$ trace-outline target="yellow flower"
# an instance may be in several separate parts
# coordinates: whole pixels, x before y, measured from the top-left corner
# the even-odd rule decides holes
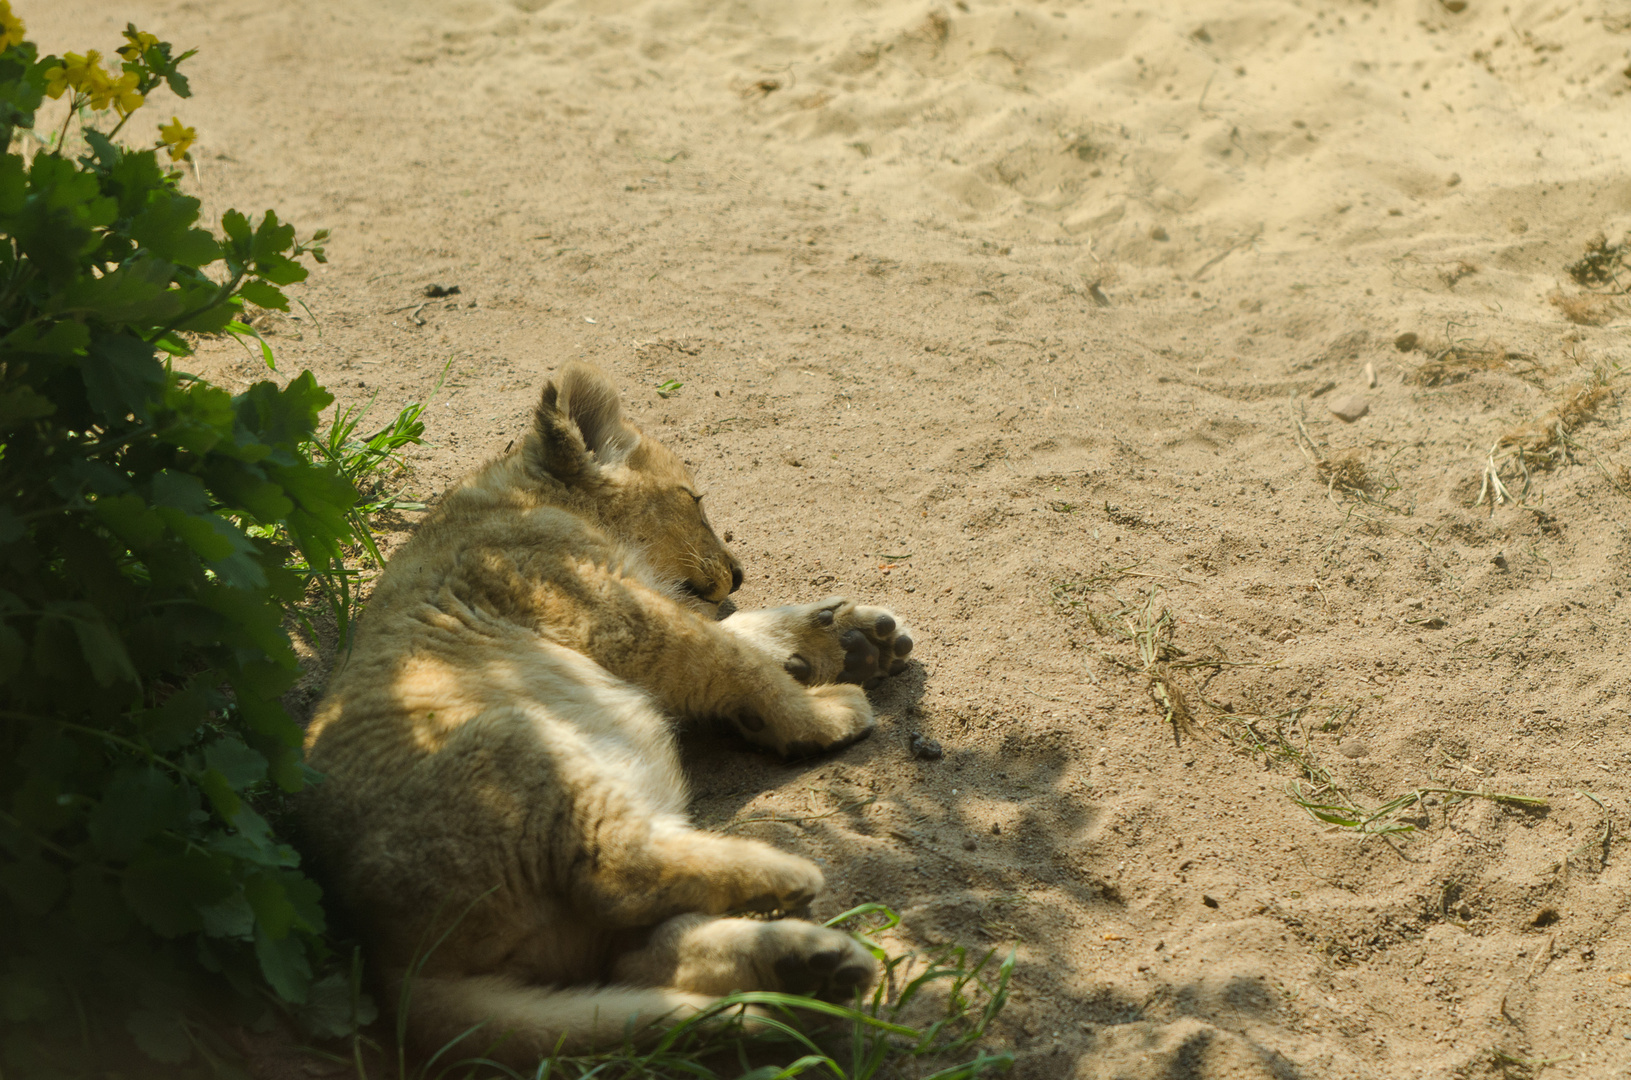
[[[144,103],[145,98],[136,88],[139,82],[139,73],[129,71],[115,80],[98,67],[91,78],[91,107],[98,110],[107,108],[111,104],[122,116],[126,116]]]
[[[127,30],[122,33],[129,43],[118,50],[119,54],[129,61],[136,61],[149,49],[158,44],[158,40],[155,35],[140,31]],[[6,0],[0,0],[1,4]]]
[[[22,43],[25,37],[26,29],[24,24],[13,12],[10,6],[9,0],[0,0],[0,51]]]
[[[197,139],[196,129],[182,125],[178,118],[174,117],[169,125],[159,125],[162,146],[166,147],[172,161],[178,161],[185,157],[189,149]]]
[[[69,53],[64,56],[62,64],[46,70],[47,87],[46,92],[52,98],[60,98],[68,87],[75,90],[92,89],[97,85],[98,76],[104,82],[108,81],[106,74],[100,66],[100,53],[91,49],[86,55]]]

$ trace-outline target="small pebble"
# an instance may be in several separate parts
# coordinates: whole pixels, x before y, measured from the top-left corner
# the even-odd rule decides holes
[[[919,733],[913,733],[909,740],[909,747],[913,756],[921,760],[930,761],[941,760],[944,756],[944,751],[942,746],[937,740],[926,737]]]
[[[1340,753],[1349,758],[1356,759],[1366,756],[1368,752],[1368,747],[1364,740],[1356,738],[1349,738],[1341,741],[1338,748]]]
[[[1394,344],[1397,350],[1403,352],[1409,352],[1414,350],[1419,343],[1419,335],[1414,332],[1405,332],[1396,337]]]
[[[973,851],[977,849],[977,842],[971,837],[963,841],[963,849],[967,851]]]
[[[1328,406],[1332,414],[1345,422],[1351,423],[1367,414],[1369,409],[1369,403],[1365,398],[1355,395],[1346,395],[1330,400]]]
[[[1373,364],[1367,363],[1365,366],[1364,371],[1366,382],[1368,388],[1375,388],[1377,385],[1377,379]]]

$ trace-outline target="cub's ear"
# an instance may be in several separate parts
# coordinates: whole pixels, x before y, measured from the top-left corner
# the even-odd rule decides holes
[[[621,462],[639,443],[640,433],[623,420],[615,388],[601,372],[587,365],[572,362],[562,369],[559,389],[553,381],[545,384],[535,415],[535,430],[526,452],[535,468],[571,487],[591,481],[601,468]]]
[[[607,376],[596,367],[572,361],[563,367],[560,377],[559,407],[579,430],[585,447],[598,465],[605,467],[621,463],[639,444],[641,433],[623,419],[617,389]]]

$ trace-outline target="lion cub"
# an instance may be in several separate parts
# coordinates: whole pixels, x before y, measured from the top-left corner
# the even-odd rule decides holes
[[[688,795],[673,741],[677,718],[724,717],[749,740],[789,758],[844,746],[870,734],[875,721],[862,687],[903,669],[913,640],[889,612],[839,599],[714,618],[715,605],[742,584],[742,569],[708,524],[694,480],[676,456],[623,419],[615,388],[598,369],[571,363],[545,388],[524,444],[458,484],[390,562],[307,734],[307,761],[326,775],[300,807],[313,856],[363,935],[389,1001],[407,1000],[407,1024],[419,1046],[434,1049],[474,1030],[462,1047],[526,1066],[561,1048],[580,1053],[689,1014],[729,991],[765,989],[843,999],[875,978],[873,958],[848,936],[804,921],[731,918],[726,913],[788,911],[803,907],[824,885],[816,865],[757,841],[697,831],[686,820]]]

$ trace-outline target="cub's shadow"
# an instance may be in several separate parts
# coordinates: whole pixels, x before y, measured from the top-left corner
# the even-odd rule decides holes
[[[789,761],[778,758],[774,753],[751,746],[724,723],[703,721],[686,725],[680,740],[681,761],[693,788],[693,800],[707,800],[707,820],[730,818],[758,794],[787,782],[791,777],[830,765],[855,749],[854,745]],[[921,662],[908,658],[906,669],[867,692],[879,727],[859,745],[863,746],[895,736],[916,712],[926,690],[927,674]],[[721,617],[731,612],[722,605]]]
[[[1213,1074],[1214,1055],[1246,1054],[1274,1080],[1295,1080],[1305,1074],[1270,1046],[1236,1033],[1247,1023],[1284,1021],[1284,1009],[1244,971],[1176,981],[1071,976],[1081,971],[1080,936],[1069,931],[1128,918],[1128,903],[1113,880],[1111,851],[1128,843],[1076,781],[1082,752],[1074,732],[1013,729],[994,746],[989,739],[961,741],[943,716],[923,707],[927,670],[916,661],[869,693],[880,724],[871,737],[853,746],[796,761],[784,762],[719,727],[699,726],[681,738],[681,758],[693,786],[693,820],[703,828],[764,840],[779,848],[814,855],[826,865],[830,893],[816,918],[852,904],[878,900],[906,916],[897,932],[918,949],[962,944],[972,955],[1021,947],[1014,977],[1028,998],[1001,1027],[1015,1049],[1039,1055],[1015,1075],[1052,1076],[1069,1060],[1117,1062],[1135,1045],[1169,1060],[1149,1076],[1186,1080]],[[943,739],[943,758],[916,753],[910,736],[919,732]],[[1030,1030],[1067,1032],[1055,1050]],[[1185,1033],[1170,1025],[1198,1019],[1210,1026]],[[768,791],[776,794],[768,807],[748,807]],[[1064,902],[1042,899],[1051,890]]]

